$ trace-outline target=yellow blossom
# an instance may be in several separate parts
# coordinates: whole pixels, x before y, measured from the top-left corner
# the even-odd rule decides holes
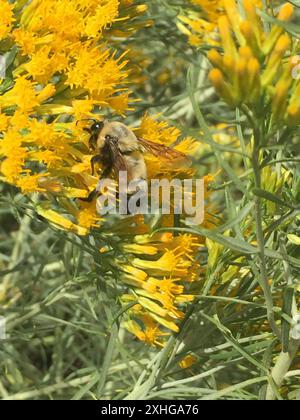
[[[187,270],[190,265],[189,261],[184,261],[179,257],[172,251],[167,250],[162,257],[155,261],[142,260],[137,258],[133,259],[132,263],[134,267],[149,271],[151,274],[166,275],[170,274],[175,276],[180,275],[187,275]]]
[[[105,29],[108,26],[112,24],[118,15],[118,11],[119,1],[117,0],[102,0],[96,9],[95,14],[87,19],[85,24],[84,33],[89,37],[97,37],[101,31]]]
[[[14,15],[13,13],[14,5],[10,4],[7,0],[0,0],[0,8],[1,12],[0,21],[0,40],[6,37],[9,33],[12,27],[14,20]]]
[[[167,122],[158,121],[148,115],[145,115],[142,120],[139,128],[138,133],[144,136],[148,140],[164,144],[168,146],[172,145],[178,138],[180,134],[180,130],[174,127],[170,127]]]
[[[209,72],[209,77],[217,92],[230,106],[234,107],[244,104],[253,107],[254,104],[260,104],[263,97],[265,104],[271,104],[275,122],[280,125],[283,120],[294,126],[298,119],[298,112],[299,106],[295,103],[291,92],[291,88],[295,92],[300,85],[299,80],[292,80],[292,59],[283,59],[288,56],[291,48],[291,36],[286,33],[281,25],[273,24],[270,31],[266,30],[257,11],[256,4],[253,0],[243,0],[244,16],[240,11],[234,0],[224,0],[225,11],[223,16],[218,19],[218,26],[220,39],[223,50],[223,55],[218,51],[212,48],[208,53],[208,57],[214,68]],[[277,20],[283,22],[288,22],[293,17],[293,6],[285,3],[278,12]],[[256,107],[257,111],[260,112],[260,108]]]
[[[19,177],[17,182],[16,185],[21,189],[22,193],[27,194],[29,194],[35,192],[42,192],[46,190],[44,188],[40,186],[39,179],[43,176],[42,174],[32,175],[28,173],[27,173],[21,177]]]
[[[174,279],[172,278],[165,278],[161,280],[151,277],[150,277],[148,281],[149,283],[154,285],[159,292],[162,292],[169,296],[177,295],[178,294],[182,294],[184,290],[184,286],[182,285],[178,285],[175,283],[181,280],[181,278]]]
[[[123,93],[116,96],[115,96],[108,100],[109,105],[115,110],[117,114],[124,116],[125,112],[132,109],[134,109],[129,107],[129,94],[127,93]]]
[[[12,35],[16,43],[21,49],[22,54],[31,56],[35,51],[36,47],[37,41],[35,33],[27,31],[22,28],[18,28],[13,31]]]
[[[134,334],[140,340],[150,345],[154,345],[163,346],[159,339],[159,338],[168,335],[160,331],[158,323],[155,323],[153,319],[145,314],[142,318],[144,325],[144,330],[142,330],[140,326],[137,322],[133,321],[128,321],[124,324],[128,330]]]
[[[127,244],[129,245],[124,245],[123,248],[126,252],[135,254],[139,254],[156,255],[158,251],[158,250],[156,247],[152,246],[141,245],[135,244]]]
[[[72,106],[74,114],[75,120],[79,121],[84,118],[91,117],[93,116],[92,111],[95,104],[95,101],[86,99],[84,100],[75,100],[72,102]]]
[[[39,103],[35,89],[35,84],[27,79],[23,75],[17,79],[13,88],[9,91],[0,97],[0,103],[4,109],[12,106],[16,106],[23,112],[32,111]]]
[[[76,216],[77,220],[79,226],[89,229],[93,227],[96,227],[98,223],[101,219],[97,213],[95,203],[93,202],[90,203],[82,202],[78,211],[77,212]]]
[[[8,126],[9,120],[8,116],[0,112],[0,132],[6,131],[6,130]]]
[[[65,217],[54,211],[45,207],[39,206],[37,206],[36,211],[37,209],[37,213],[59,228],[77,233],[79,235],[83,235],[83,236],[87,234],[87,229],[86,229],[75,224]]]
[[[179,363],[179,365],[182,369],[186,369],[194,365],[197,361],[197,357],[193,355],[189,354],[188,355],[181,359]]]

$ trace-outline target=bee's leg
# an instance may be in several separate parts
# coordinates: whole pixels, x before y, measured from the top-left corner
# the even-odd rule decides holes
[[[101,155],[96,155],[91,159],[91,163],[92,175],[96,174],[95,173],[95,165],[96,163],[100,163],[102,162],[102,158]],[[92,190],[88,196],[89,197],[81,198],[79,199],[82,201],[91,203],[93,201],[97,194],[97,189],[96,187],[93,191]]]
[[[95,164],[97,163],[101,163],[102,161],[102,156],[100,155],[96,155],[91,159],[91,163],[92,175],[96,174],[95,173]]]
[[[108,177],[111,174],[112,168],[110,165],[107,165],[104,169],[102,173],[101,174],[101,178],[103,178],[103,179]]]
[[[99,183],[98,185],[94,190],[90,192],[89,196],[85,198],[80,198],[80,200],[87,202],[92,202],[99,192],[100,186],[99,188]],[[105,178],[108,177],[112,170],[112,168],[110,165],[106,165],[101,175],[101,178]],[[102,159],[100,155],[96,155],[98,156],[93,157],[91,161],[92,169],[93,173],[94,171],[94,167],[95,163],[102,163]]]
[[[96,136],[93,134],[91,134],[91,136],[89,140],[89,148],[94,151],[95,151],[96,145],[95,147],[97,140],[97,136]],[[88,128],[86,131],[89,131],[90,132]]]
[[[87,196],[89,197],[84,198],[80,198],[80,200],[86,202],[91,203],[97,195],[98,192],[97,189],[93,189],[95,190],[91,191],[89,195]]]

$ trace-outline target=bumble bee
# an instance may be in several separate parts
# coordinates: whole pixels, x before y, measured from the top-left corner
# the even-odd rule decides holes
[[[88,128],[83,129],[90,133],[89,146],[97,152],[91,160],[91,166],[92,174],[95,174],[95,164],[100,163],[103,169],[101,174],[101,178],[105,178],[113,174],[116,179],[120,171],[127,171],[128,183],[132,181],[140,181],[147,180],[147,167],[144,158],[144,152],[151,152],[156,157],[174,161],[179,159],[187,161],[186,155],[169,147],[136,136],[133,131],[124,124],[116,121],[103,121],[93,120],[93,124]],[[96,187],[85,200],[92,201],[98,192]]]

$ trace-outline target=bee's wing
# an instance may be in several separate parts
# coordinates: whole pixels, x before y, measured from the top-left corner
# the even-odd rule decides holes
[[[125,171],[128,172],[128,167],[126,162],[124,158],[117,145],[116,143],[110,142],[109,145],[112,157],[113,167],[116,174],[117,174],[121,171]]]
[[[147,140],[144,139],[138,136],[138,140],[142,147],[147,151],[151,153],[155,156],[159,158],[164,158],[168,160],[178,160],[182,161],[187,164],[190,163],[190,159],[183,153],[181,152],[164,145]]]

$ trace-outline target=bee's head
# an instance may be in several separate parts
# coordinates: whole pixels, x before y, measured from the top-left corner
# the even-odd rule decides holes
[[[90,128],[89,131],[91,134],[94,134],[98,136],[102,130],[104,126],[104,122],[102,121],[94,120],[94,122]]]
[[[90,148],[91,148],[95,149],[97,141],[98,138],[104,126],[105,122],[103,121],[98,120],[94,119],[84,119],[84,121],[93,121],[93,124],[89,127],[84,127],[83,130],[88,132],[90,135],[89,144]]]

